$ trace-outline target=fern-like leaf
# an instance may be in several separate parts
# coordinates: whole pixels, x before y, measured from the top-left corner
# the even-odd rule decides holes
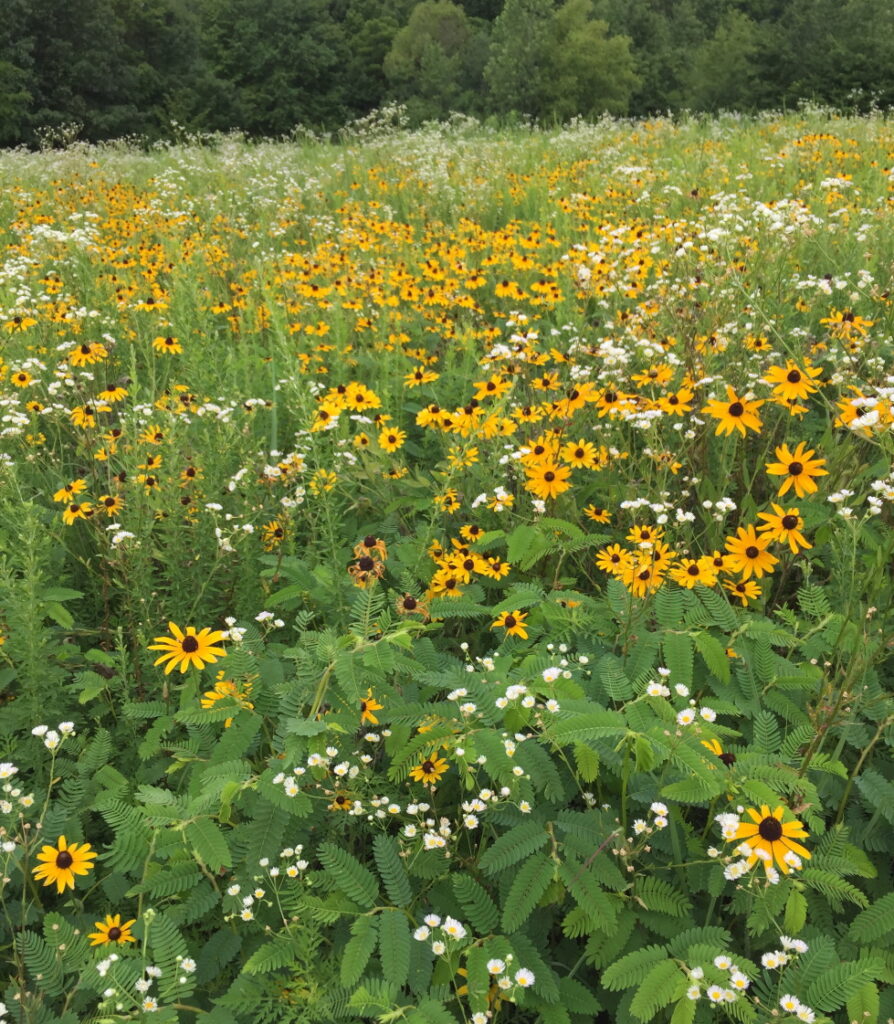
[[[379,873],[382,878],[388,896],[392,903],[399,907],[407,907],[412,900],[413,891],[404,865],[400,858],[398,844],[393,837],[380,832],[373,841],[373,853]]]
[[[454,892],[471,924],[479,934],[486,934],[495,930],[498,926],[500,917],[498,908],[494,901],[481,884],[470,875],[464,874],[453,874],[452,879],[452,885]]]
[[[630,1005],[630,1013],[643,1021],[650,1021],[660,1009],[680,996],[680,982],[686,980],[678,964],[673,960],[665,959],[653,965],[637,990]]]
[[[363,916],[356,919],[351,928],[351,937],[345,945],[341,956],[340,979],[343,986],[351,989],[360,979],[376,946],[378,935],[378,918]]]
[[[533,820],[521,823],[499,837],[491,846],[486,849],[479,862],[480,868],[488,874],[496,874],[508,867],[519,862],[535,852],[547,842],[547,834],[541,822]]]
[[[362,906],[368,908],[374,905],[379,895],[378,884],[373,873],[350,854],[332,842],[321,843],[319,854],[321,861],[334,882],[350,898]]]
[[[851,923],[849,931],[849,936],[853,941],[865,944],[875,942],[894,929],[894,891],[883,896],[866,909],[860,912]]]
[[[546,890],[552,877],[554,866],[553,861],[545,855],[534,855],[526,861],[515,876],[504,904],[502,919],[502,926],[505,932],[515,932],[527,919]]]
[[[383,976],[386,980],[399,988],[406,984],[409,972],[411,939],[408,919],[402,911],[389,907],[381,913],[379,927],[379,945]]]
[[[667,947],[663,945],[652,945],[634,951],[622,957],[610,965],[602,974],[602,984],[608,991],[616,991],[634,986],[640,983],[657,963],[665,961],[667,957]]]

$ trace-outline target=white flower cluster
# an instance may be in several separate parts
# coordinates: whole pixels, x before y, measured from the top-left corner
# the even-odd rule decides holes
[[[424,942],[429,940],[436,931],[440,930],[441,938],[434,938],[431,943],[432,951],[439,957],[447,951],[447,941],[459,941],[466,937],[467,932],[463,924],[449,915],[442,920],[438,914],[430,913],[424,917],[424,924],[418,927],[414,932],[413,937],[418,941]]]
[[[690,979],[693,983],[689,987],[686,994],[690,1000],[697,1000],[704,994],[712,1004],[724,1003],[728,1004],[736,1001],[738,993],[746,991],[751,983],[749,978],[741,971],[730,956],[723,954],[714,958],[713,963],[715,968],[728,972],[728,978],[727,985],[711,984],[702,991],[704,979],[704,970],[699,967],[693,968],[689,973]]]
[[[765,969],[772,970],[780,968],[788,964],[792,958],[807,952],[809,948],[807,943],[799,939],[794,939],[781,934],[779,941],[782,949],[762,954],[761,963]]]
[[[803,1004],[794,996],[789,994],[784,994],[779,1002],[780,1007],[789,1014],[793,1014],[797,1019],[805,1024],[813,1024],[815,1017],[815,1013],[810,1007]]]
[[[75,735],[75,730],[74,723],[67,721],[58,724],[56,731],[45,725],[39,725],[34,727],[31,731],[33,735],[42,739],[45,747],[51,751],[55,751],[63,741],[67,737]]]

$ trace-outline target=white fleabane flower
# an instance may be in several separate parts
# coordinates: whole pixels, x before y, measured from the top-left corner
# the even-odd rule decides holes
[[[525,988],[533,986],[535,979],[533,972],[526,968],[520,968],[514,975],[515,980],[518,985]]]
[[[414,939],[418,941],[426,941],[430,935],[430,930],[426,925],[422,925],[415,930],[413,934]]]
[[[459,940],[466,936],[466,930],[462,924],[457,920],[447,915],[442,926],[443,931],[452,938]]]
[[[505,970],[506,964],[502,959],[495,958],[488,961],[486,966],[489,973],[495,975],[500,974]]]

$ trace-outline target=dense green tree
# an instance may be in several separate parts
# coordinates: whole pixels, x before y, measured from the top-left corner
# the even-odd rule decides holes
[[[622,114],[627,112],[631,95],[638,84],[629,38],[622,36],[609,36],[607,22],[592,19],[593,7],[592,0],[568,0],[552,18],[549,44],[546,55],[542,113],[562,121],[576,115],[591,116],[606,112]]]
[[[755,84],[759,69],[756,63],[760,35],[758,27],[746,14],[736,10],[728,10],[723,16],[712,36],[695,49],[688,77],[689,102],[695,109],[714,111],[721,109],[747,109],[753,105],[755,97]]]
[[[537,116],[542,112],[542,98],[551,40],[551,23],[555,13],[553,0],[506,0],[503,10],[494,23],[489,59],[484,72],[493,108],[499,112],[516,112]]]
[[[604,112],[623,113],[627,111],[631,95],[638,82],[628,37],[609,36],[607,22],[592,18],[594,10],[592,0],[569,0],[556,10],[550,0],[507,0],[506,7],[495,23],[490,58],[485,73],[496,109],[506,111],[512,110],[538,117],[564,120],[576,115],[592,115]]]
[[[297,124],[316,126],[334,124],[345,115],[343,68],[347,62],[348,46],[342,27],[334,20],[326,0],[215,0],[209,4],[210,60],[216,77],[224,84],[220,105],[209,117],[210,127],[221,129],[238,128],[270,136],[286,134]]]
[[[483,65],[481,41],[482,27],[469,19],[462,7],[447,0],[425,0],[414,8],[407,25],[398,32],[384,63],[384,71],[392,86],[394,97],[407,103],[410,116],[415,120],[442,117],[455,110],[468,110],[473,107],[480,90]]]

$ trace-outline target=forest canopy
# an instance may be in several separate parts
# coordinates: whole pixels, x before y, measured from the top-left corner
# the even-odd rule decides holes
[[[894,6],[887,0],[565,0],[205,0],[6,0],[0,31],[0,145],[35,144],[65,126],[77,125],[80,137],[92,141],[125,136],[169,137],[174,123],[195,132],[241,130],[251,136],[280,136],[298,125],[329,131],[392,100],[404,104],[412,123],[460,112],[479,117],[521,115],[546,123],[605,113],[633,116],[682,111],[783,109],[807,101],[857,111],[894,102]]]

